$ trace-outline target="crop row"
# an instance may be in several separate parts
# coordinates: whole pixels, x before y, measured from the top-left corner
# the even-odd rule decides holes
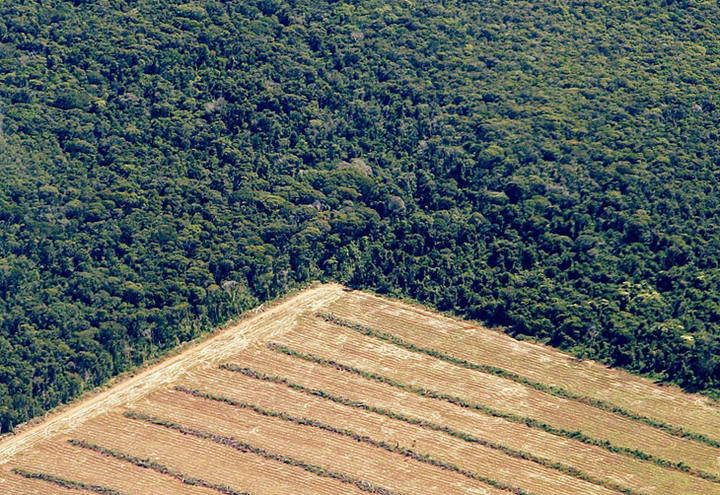
[[[671,435],[696,441],[714,447],[720,448],[720,441],[699,433],[688,431],[682,427],[670,425],[664,422],[645,416],[637,414],[609,402],[574,393],[558,386],[550,386],[495,366],[474,363],[431,349],[422,348],[406,341],[395,335],[365,326],[339,317],[329,313],[317,313],[316,316],[330,323],[354,330],[364,335],[374,337],[410,351],[424,354],[461,367],[482,372],[507,379],[553,396],[576,401],[626,418],[661,430]]]
[[[88,484],[82,482],[66,479],[46,473],[40,472],[32,472],[17,468],[11,470],[16,474],[29,479],[37,479],[58,485],[66,488],[85,491],[105,495],[126,495],[126,494],[117,490],[103,486]]]
[[[267,459],[277,461],[288,465],[297,467],[321,477],[331,478],[346,484],[351,484],[363,491],[380,495],[399,495],[390,490],[373,484],[361,479],[305,462],[304,461],[256,447],[231,437],[219,435],[209,432],[193,428],[135,411],[128,411],[124,413],[126,418],[142,421],[164,427],[184,434],[211,441],[218,444],[230,447],[244,453],[251,453]]]
[[[603,448],[611,452],[626,455],[641,460],[651,462],[665,468],[677,470],[716,483],[720,483],[720,477],[689,466],[682,462],[672,462],[646,453],[637,449],[617,446],[606,440],[599,440],[588,436],[579,431],[571,431],[549,425],[533,418],[507,413],[454,396],[399,382],[393,379],[374,373],[366,371],[331,360],[324,359],[311,354],[296,351],[286,346],[274,343],[268,343],[269,349],[283,354],[360,376],[366,379],[375,381],[424,397],[445,401],[454,405],[538,429],[554,435],[579,441],[586,444]]]
[[[499,451],[511,457],[532,462],[593,484],[628,495],[641,495],[639,492],[619,485],[611,481],[596,478],[576,468],[525,452],[513,449],[492,441],[482,439],[468,433],[422,419],[408,416],[383,408],[374,407],[363,402],[333,395],[319,389],[310,388],[294,383],[283,377],[268,375],[246,367],[242,367],[229,364],[222,364],[219,368],[239,373],[245,376],[263,381],[284,385],[293,390],[301,392],[307,395],[324,399],[346,406],[388,417],[392,419],[433,431],[440,432],[452,437],[460,439],[469,443],[473,443]]]
[[[251,410],[261,415],[281,419],[299,425],[312,427],[350,438],[356,441],[402,455],[408,458],[460,474],[471,479],[482,482],[499,489],[508,491],[517,495],[533,495],[526,491],[477,474],[461,468],[453,464],[438,460],[427,454],[420,454],[409,449],[379,441],[367,436],[361,435],[348,429],[334,427],[312,419],[293,416],[286,413],[268,410],[255,405],[179,386],[174,389],[200,398],[225,403],[234,407]]]
[[[193,486],[200,486],[212,489],[226,495],[253,495],[248,492],[244,492],[237,491],[229,487],[212,483],[201,479],[188,476],[180,472],[174,470],[150,459],[144,459],[103,447],[83,440],[69,439],[68,441],[74,446],[94,451],[103,455],[127,462],[141,468],[150,469],[157,472],[174,478],[185,484]]]

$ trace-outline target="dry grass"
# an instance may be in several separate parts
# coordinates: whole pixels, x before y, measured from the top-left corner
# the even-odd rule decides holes
[[[242,440],[256,447],[347,474],[357,479],[403,493],[445,494],[450,493],[491,493],[484,484],[434,466],[429,466],[333,433],[290,423],[280,419],[264,417],[250,411],[193,397],[177,392],[164,392],[153,396],[148,404],[137,407],[140,412],[153,415],[188,427]]]
[[[28,479],[18,474],[13,473],[9,471],[0,470],[0,492],[6,494],[41,495],[77,495],[82,492],[75,489],[62,487],[39,479]]]
[[[210,480],[217,484],[231,487],[238,491],[244,490],[256,495],[267,495],[283,493],[314,494],[320,495],[338,493],[338,483],[333,480],[318,477],[302,470],[266,460],[253,454],[243,453],[227,448],[221,448],[209,441],[171,431],[164,427],[127,419],[120,414],[115,414],[89,422],[77,435],[107,448],[154,460],[192,477]],[[361,495],[362,491],[345,486],[342,491],[351,495]]]
[[[27,471],[46,473],[68,480],[85,484],[106,487],[126,494],[143,493],[151,493],[159,495],[217,495],[217,492],[199,487],[191,487],[169,477],[114,459],[108,458],[100,454],[75,447],[65,440],[58,439],[58,441],[44,443],[16,460],[18,467]]]
[[[217,397],[252,404],[267,410],[281,411],[299,418],[309,418],[327,425],[348,430],[362,436],[378,440],[400,450],[406,449],[457,466],[462,469],[492,479],[510,486],[531,486],[540,493],[564,495],[569,492],[592,494],[608,494],[612,491],[558,471],[554,471],[532,461],[510,457],[501,451],[445,435],[439,435],[434,431],[366,411],[349,409],[345,406],[317,397],[312,397],[281,385],[255,379],[245,375],[221,370],[201,376],[193,376],[183,381],[184,385]]]
[[[458,407],[453,407],[441,401],[419,396],[348,373],[270,351],[264,346],[252,346],[232,361],[267,375],[284,377],[291,383],[338,397],[342,397],[410,417],[420,418],[486,439],[490,439],[510,449],[529,453],[552,462],[572,466],[596,478],[610,480],[626,487],[635,487],[644,494],[720,494],[720,485],[627,456],[613,453],[602,448],[586,445],[578,441],[549,434],[544,431]],[[217,374],[214,370],[207,370],[204,375],[190,380],[199,382]]]

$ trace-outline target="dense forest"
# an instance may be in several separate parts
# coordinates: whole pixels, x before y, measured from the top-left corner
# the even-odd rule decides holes
[[[537,339],[573,353],[711,394],[720,390],[720,169],[718,87],[720,83],[720,8],[716,2],[659,0],[502,0],[487,2],[440,0],[263,0],[178,2],[174,0],[9,0],[0,4],[0,431],[4,431],[265,301],[312,280],[335,280],[352,286],[410,298],[503,328],[512,335]]]

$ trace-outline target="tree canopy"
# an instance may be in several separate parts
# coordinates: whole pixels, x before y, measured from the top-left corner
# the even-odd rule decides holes
[[[537,339],[586,357],[710,393],[720,388],[720,215],[717,87],[720,83],[720,8],[717,3],[688,0],[607,1],[311,0],[179,1],[135,0],[11,0],[0,6],[0,431],[4,431],[264,301],[308,281],[332,279],[356,287],[413,298],[437,308],[505,327],[513,335]]]

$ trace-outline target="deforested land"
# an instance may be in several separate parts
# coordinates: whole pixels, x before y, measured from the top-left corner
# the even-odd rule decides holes
[[[587,360],[580,360],[547,346],[518,340],[475,323],[448,318],[424,308],[331,284],[312,287],[266,309],[111,388],[70,406],[0,442],[0,487],[4,493],[35,494],[101,493],[106,494],[363,494],[515,494],[519,495],[614,494],[643,495],[720,494],[720,409],[706,397],[690,394]]]

